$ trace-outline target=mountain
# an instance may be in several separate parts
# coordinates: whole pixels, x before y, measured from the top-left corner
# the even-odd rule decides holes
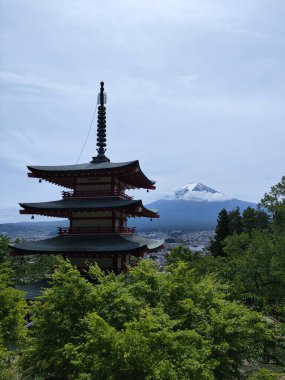
[[[222,208],[230,211],[238,207],[242,211],[248,207],[256,208],[256,204],[229,197],[220,192],[200,183],[191,183],[175,190],[161,199],[146,205],[147,208],[159,210],[160,218],[151,220],[143,218],[131,218],[129,222],[130,227],[136,226],[138,232],[143,231],[181,230],[190,231],[195,231],[211,229],[215,228],[218,214]],[[5,233],[10,236],[15,237],[36,237],[46,235],[52,236],[56,234],[56,227],[68,226],[68,221],[64,220],[48,222],[39,222],[35,221],[31,222],[11,223],[0,224],[0,234]]]
[[[256,208],[256,204],[227,196],[220,192],[200,183],[191,183],[179,188],[170,194],[163,199],[158,200],[147,205],[147,208],[159,209],[160,219],[146,220],[144,218],[132,220],[129,224],[137,227],[137,231],[179,230],[198,230],[211,229],[215,228],[218,214],[222,208],[230,211],[238,207],[242,211],[248,207]]]
[[[198,201],[219,201],[231,199],[232,198],[227,197],[223,194],[211,188],[200,183],[191,183],[175,190],[173,194],[169,194],[166,198],[173,199],[178,199]]]
[[[57,233],[57,227],[62,227],[67,226],[67,221],[63,220],[53,221],[46,222],[40,221],[26,222],[4,223],[0,224],[0,234],[3,234],[13,238],[17,237],[27,239],[32,239],[42,237],[55,236]]]

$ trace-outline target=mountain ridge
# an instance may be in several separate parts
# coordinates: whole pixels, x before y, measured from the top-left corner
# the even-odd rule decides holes
[[[164,198],[157,200],[146,205],[147,208],[159,210],[160,218],[151,220],[143,218],[131,218],[127,224],[131,227],[136,227],[138,232],[158,231],[169,230],[179,230],[192,231],[207,230],[215,228],[218,214],[224,207],[228,212],[238,207],[242,211],[248,207],[257,208],[256,204],[252,202],[248,202],[224,195],[224,194],[205,185],[199,182],[193,182],[176,189]],[[56,227],[67,226],[68,220],[60,220],[56,221],[42,221],[6,223],[0,224],[0,233],[6,233],[9,235],[18,233],[21,234],[29,231],[37,233],[41,232],[56,235]]]
[[[173,230],[192,230],[211,229],[215,228],[218,214],[224,207],[227,211],[231,211],[236,208],[240,208],[241,212],[248,207],[256,208],[258,206],[254,203],[241,200],[226,195],[199,182],[193,182],[176,189],[165,197],[150,203],[146,207],[159,210],[160,218],[151,220],[151,222],[141,219],[132,220],[130,223],[136,227],[138,231]]]

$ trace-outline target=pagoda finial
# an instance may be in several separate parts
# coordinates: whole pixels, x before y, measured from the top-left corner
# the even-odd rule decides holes
[[[97,152],[98,152],[97,156],[92,159],[91,163],[106,162],[110,162],[110,160],[105,156],[106,146],[106,108],[105,106],[107,98],[106,94],[104,91],[104,83],[105,82],[101,81],[100,86],[100,92],[98,95],[97,100],[98,108],[97,131]]]

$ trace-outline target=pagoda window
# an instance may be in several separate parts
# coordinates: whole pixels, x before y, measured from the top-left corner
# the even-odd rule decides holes
[[[99,219],[79,219],[73,220],[72,227],[72,228],[87,227],[85,228],[91,227],[89,228],[98,227],[112,227],[112,219],[109,219],[101,218]]]
[[[88,183],[84,184],[77,184],[75,188],[76,191],[79,192],[84,192],[84,191],[88,192],[107,191],[111,191],[111,183],[91,183]]]
[[[112,212],[110,211],[97,211],[93,212],[84,212],[78,213],[80,212],[75,212],[73,213],[73,217],[74,221],[76,219],[93,218],[101,218],[112,217]]]
[[[85,177],[77,178],[76,181],[77,184],[96,183],[111,183],[111,177],[106,177],[106,176],[104,177]]]

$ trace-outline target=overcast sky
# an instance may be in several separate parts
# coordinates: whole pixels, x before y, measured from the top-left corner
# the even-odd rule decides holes
[[[284,174],[285,150],[284,102],[285,82],[285,0],[105,0],[0,0],[1,68],[0,74],[1,90],[1,186],[0,221],[28,221],[30,216],[17,216],[18,203],[59,199],[62,188],[28,178],[26,165],[49,165],[72,164],[76,162],[88,131],[95,105],[100,81],[104,80],[108,97],[107,110],[107,156],[114,162],[140,160],[141,168],[149,178],[157,181],[157,191],[148,193],[144,191],[138,194],[147,203],[178,187],[191,182],[201,182],[228,195],[244,200],[257,202]],[[80,160],[87,163],[96,153],[96,121]]]

